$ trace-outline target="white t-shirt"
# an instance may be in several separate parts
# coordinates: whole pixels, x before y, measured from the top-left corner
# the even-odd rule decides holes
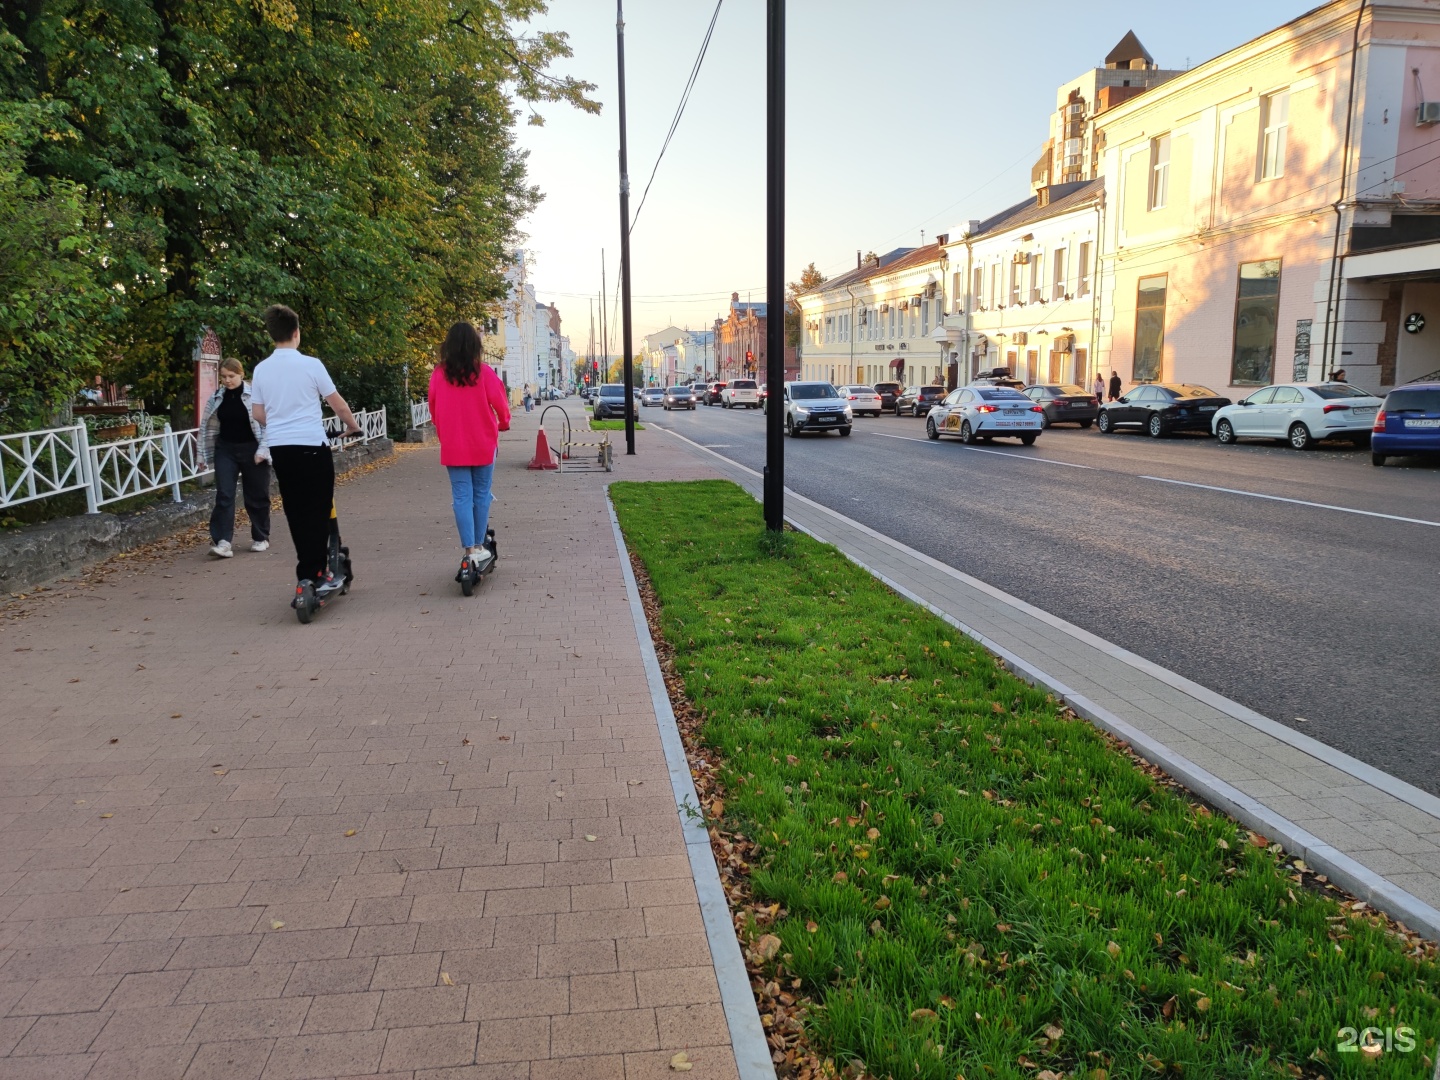
[[[311,446],[328,444],[322,420],[321,400],[337,391],[321,360],[290,348],[279,348],[254,368],[251,389],[251,404],[264,406],[266,416],[266,441],[269,446]]]

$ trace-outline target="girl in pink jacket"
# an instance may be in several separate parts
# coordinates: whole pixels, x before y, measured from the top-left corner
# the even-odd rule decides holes
[[[466,320],[451,327],[440,349],[440,362],[432,372],[428,394],[431,415],[441,446],[441,461],[449,475],[454,513],[463,551],[462,574],[470,564],[481,570],[493,556],[483,545],[487,529],[493,471],[499,432],[509,430],[511,416],[504,385],[493,369],[481,361],[482,343],[480,332]]]

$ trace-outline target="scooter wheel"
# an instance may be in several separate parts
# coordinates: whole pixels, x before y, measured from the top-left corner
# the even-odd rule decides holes
[[[298,620],[303,624],[309,624],[318,605],[313,587],[306,583],[299,594],[295,608]]]
[[[469,597],[473,595],[475,580],[473,573],[468,570],[462,572],[460,582],[462,593],[465,597]]]

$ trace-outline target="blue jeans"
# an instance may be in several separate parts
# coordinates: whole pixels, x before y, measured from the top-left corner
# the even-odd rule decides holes
[[[452,490],[452,502],[461,545],[468,549],[483,544],[487,530],[489,506],[492,500],[491,487],[494,464],[483,466],[446,466]]]

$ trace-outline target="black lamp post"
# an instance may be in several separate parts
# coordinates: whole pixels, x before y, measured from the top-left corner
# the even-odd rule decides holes
[[[783,493],[784,489],[783,444],[785,319],[784,268],[785,36],[786,0],[767,0],[767,351],[767,389],[772,400],[766,410],[766,464],[764,474],[764,513],[767,530],[781,532],[784,526]]]

